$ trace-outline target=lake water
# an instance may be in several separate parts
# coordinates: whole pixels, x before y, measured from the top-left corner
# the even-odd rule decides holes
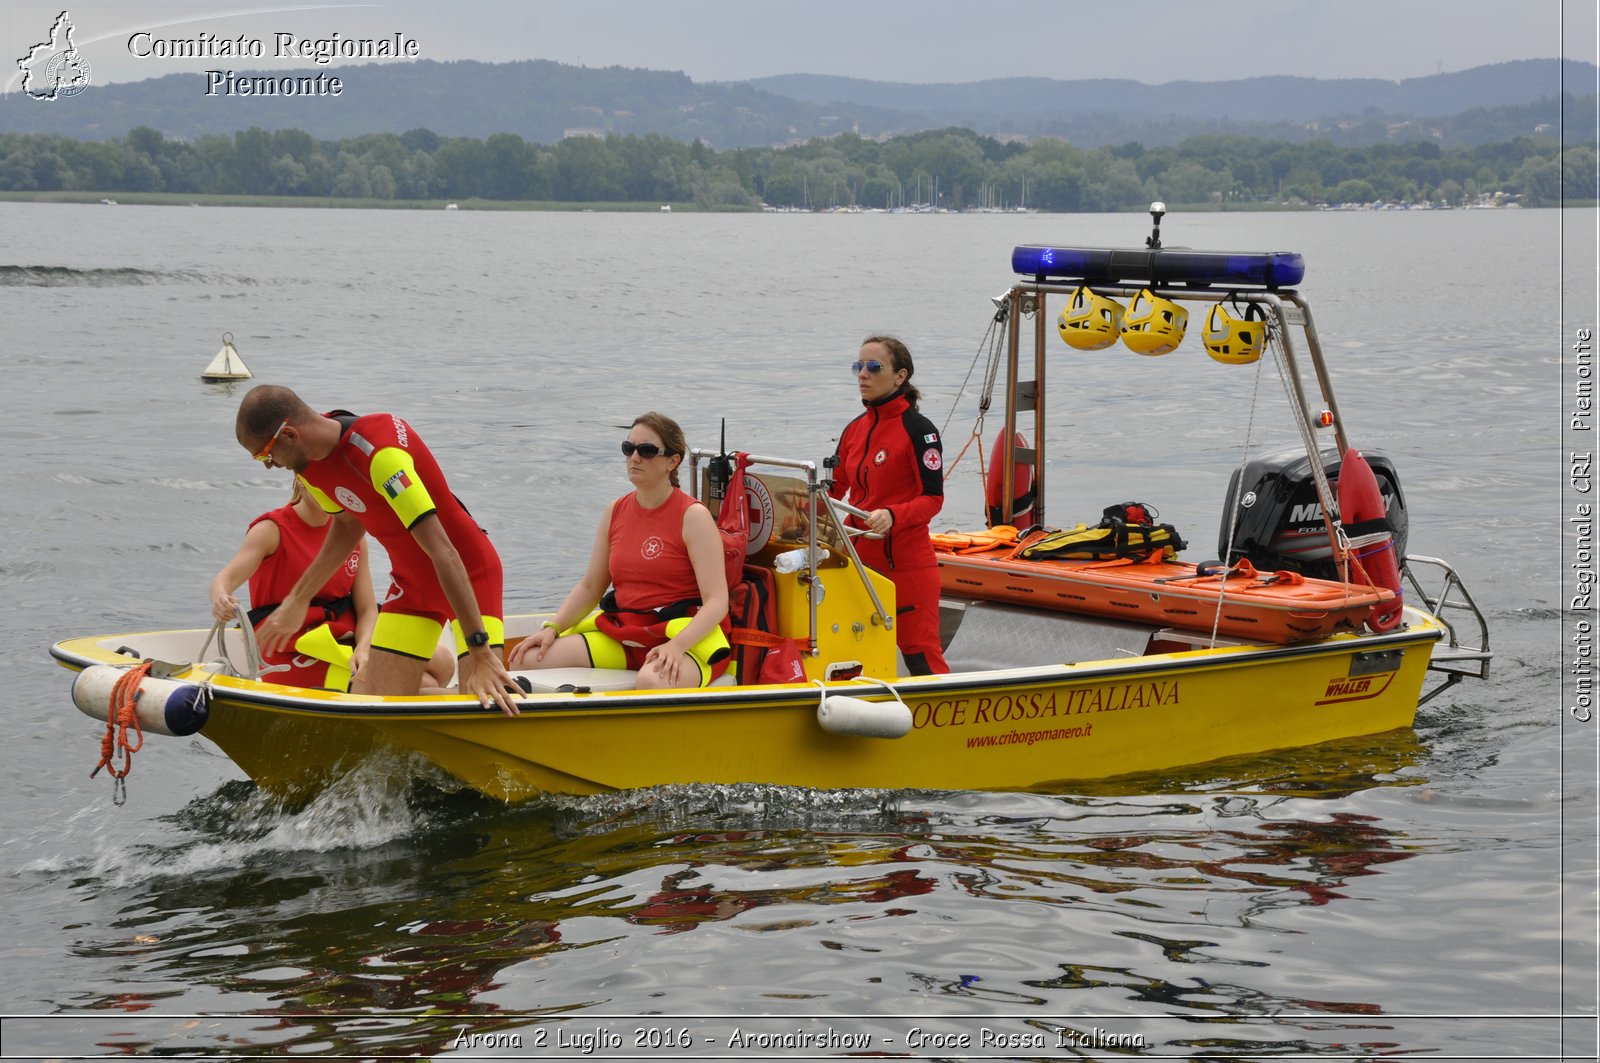
[[[1421,708],[1415,730],[1060,793],[840,792],[686,786],[504,808],[443,789],[396,790],[375,772],[295,813],[273,807],[205,740],[151,738],[138,755],[120,808],[96,764],[100,732],[74,709],[48,644],[72,635],[208,624],[206,581],[233,552],[249,519],[288,496],[286,474],[251,463],[231,438],[241,388],[198,377],[228,331],[259,381],[291,384],[315,406],[399,411],[423,433],[506,559],[509,612],[554,607],[581,569],[601,505],[627,488],[616,444],[635,414],[654,408],[679,418],[694,445],[732,447],[820,461],[856,407],[848,366],[863,335],[892,330],[910,343],[928,411],[954,457],[972,431],[981,341],[1015,243],[1142,244],[1144,216],[671,215],[267,210],[0,204],[0,484],[4,490],[0,659],[11,685],[5,734],[3,1028],[7,1058],[99,1055],[503,1055],[527,1058],[816,1058],[865,1051],[919,1058],[1242,1057],[1591,1057],[1595,1054],[1595,725],[1570,718],[1562,677],[1578,617],[1564,610],[1570,578],[1568,452],[1593,445],[1564,435],[1572,387],[1565,345],[1595,314],[1594,210],[1167,216],[1168,245],[1298,251],[1353,443],[1395,459],[1411,509],[1410,551],[1452,560],[1489,616],[1496,655],[1491,682],[1463,685]],[[1164,359],[1056,348],[1050,433],[1051,523],[1094,521],[1107,503],[1144,500],[1212,557],[1223,489],[1241,450],[1294,442],[1275,377],[1205,358],[1193,326],[1185,347]],[[980,525],[976,464],[970,454],[953,476],[941,527]]]

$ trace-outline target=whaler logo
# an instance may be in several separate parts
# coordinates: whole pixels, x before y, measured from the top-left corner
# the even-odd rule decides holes
[[[22,73],[21,89],[26,95],[34,99],[48,101],[77,95],[90,85],[91,67],[73,43],[74,26],[67,11],[63,10],[51,26],[49,39],[33,46],[16,62]]]
[[[1398,673],[1390,672],[1381,676],[1371,676],[1355,677],[1343,676],[1332,679],[1328,682],[1323,698],[1315,704],[1320,705],[1366,700],[1383,695]],[[1373,687],[1374,680],[1382,679],[1381,686]]]

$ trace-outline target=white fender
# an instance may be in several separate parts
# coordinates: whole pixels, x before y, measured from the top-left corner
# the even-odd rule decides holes
[[[900,738],[910,731],[913,722],[910,710],[899,701],[871,702],[850,696],[834,694],[824,697],[817,711],[818,723],[827,731],[833,734],[861,737]]]
[[[146,676],[140,681],[135,713],[142,730],[170,736],[184,736],[196,733],[204,726],[208,716],[206,689],[197,684]],[[128,669],[112,665],[92,665],[80,672],[71,685],[74,704],[86,715],[103,722],[108,720],[114,687]]]

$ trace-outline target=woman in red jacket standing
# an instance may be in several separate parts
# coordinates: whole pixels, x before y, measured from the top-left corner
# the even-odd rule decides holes
[[[910,382],[915,369],[907,346],[893,336],[870,336],[863,342],[853,366],[864,411],[844,429],[831,464],[834,479],[829,493],[869,513],[864,521],[852,518],[852,523],[884,536],[880,539],[856,538],[855,544],[862,561],[894,582],[897,600],[895,626],[898,646],[911,674],[948,673],[939,640],[939,577],[928,526],[943,504],[942,448],[937,428],[918,410],[919,392]]]

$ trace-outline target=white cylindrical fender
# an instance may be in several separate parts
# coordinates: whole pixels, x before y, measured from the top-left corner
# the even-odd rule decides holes
[[[141,730],[172,736],[184,736],[196,733],[203,727],[208,716],[206,689],[197,684],[146,676],[140,682],[135,711]],[[79,673],[72,685],[73,701],[83,713],[105,723],[110,713],[113,690],[127,669],[111,665],[91,665]]]
[[[900,738],[910,731],[913,722],[910,710],[899,701],[871,702],[850,696],[834,694],[824,697],[817,711],[818,723],[827,731],[833,734],[861,737]]]

